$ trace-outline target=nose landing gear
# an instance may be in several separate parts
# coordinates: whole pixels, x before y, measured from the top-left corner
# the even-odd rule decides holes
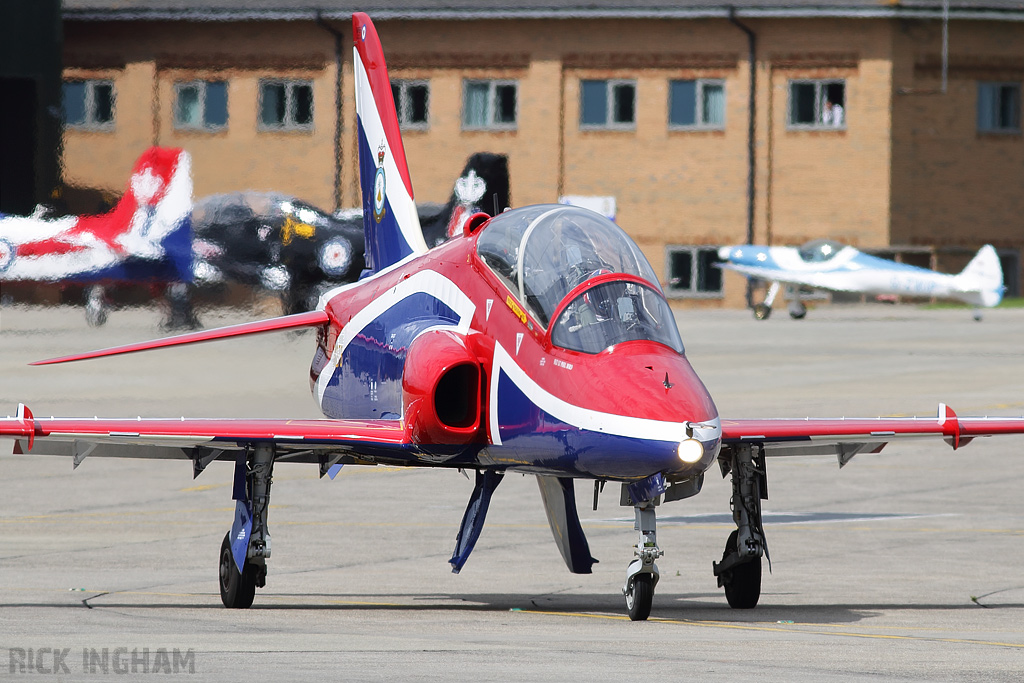
[[[636,557],[629,565],[623,591],[629,616],[632,621],[643,621],[649,617],[653,600],[654,590],[659,580],[660,576],[655,560],[664,555],[664,551],[658,548],[656,538],[656,514],[653,500],[634,504],[635,518],[635,529],[639,535],[637,543],[634,547]]]

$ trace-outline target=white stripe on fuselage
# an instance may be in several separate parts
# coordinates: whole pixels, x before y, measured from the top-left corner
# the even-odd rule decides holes
[[[424,330],[419,334],[436,329],[453,329],[463,334],[468,333],[475,310],[475,303],[449,279],[434,270],[424,270],[402,280],[386,291],[377,296],[371,303],[354,315],[350,321],[341,329],[329,363],[323,369],[317,379],[316,390],[318,404],[322,406],[325,391],[338,366],[345,350],[351,341],[367,326],[396,304],[413,295],[425,293],[436,298],[454,311],[460,320],[457,325],[436,325]],[[320,303],[327,305],[323,297]]]
[[[393,271],[399,269],[420,256],[416,254],[411,254],[403,259],[366,277],[355,282],[347,283],[331,289],[320,296],[317,306],[317,310],[326,310],[326,307],[334,297],[343,292],[363,286],[368,283]]]
[[[492,367],[489,405],[489,429],[491,442],[495,445],[502,445],[498,420],[498,393],[499,373],[503,370],[517,387],[528,399],[542,410],[559,420],[579,429],[619,436],[659,441],[678,442],[687,438],[685,422],[671,422],[607,413],[584,408],[561,399],[542,388],[521,368],[501,345],[496,342]],[[721,436],[720,420],[716,416],[713,420],[705,421],[710,427],[694,426],[694,437],[706,443]]]

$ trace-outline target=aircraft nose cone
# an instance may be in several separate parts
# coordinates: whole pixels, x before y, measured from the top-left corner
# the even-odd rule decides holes
[[[693,421],[698,422],[716,418],[717,411],[707,390],[685,357],[659,345],[645,345],[641,344],[624,345],[613,352],[593,359],[591,382],[579,387],[580,397],[589,406],[601,411],[621,415],[631,415],[669,422]]]

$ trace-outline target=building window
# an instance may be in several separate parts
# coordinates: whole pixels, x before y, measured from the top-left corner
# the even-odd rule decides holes
[[[517,85],[516,81],[498,80],[465,80],[464,84],[463,101],[463,129],[515,129],[517,120]]]
[[[176,128],[198,130],[216,130],[226,128],[228,119],[227,98],[227,83],[223,81],[195,81],[175,83],[174,124]]]
[[[708,246],[682,246],[672,245],[667,247],[668,286],[665,293],[670,296],[701,298],[716,298],[722,296],[722,270],[716,265],[721,261],[718,257],[717,248]]]
[[[113,82],[108,80],[79,80],[64,82],[62,90],[62,106],[65,125],[72,127],[93,128],[111,128],[114,122],[115,94]]]
[[[602,129],[613,128],[631,129],[635,127],[636,115],[636,83],[631,80],[580,80],[580,127],[584,129]]]
[[[788,123],[791,128],[817,129],[846,128],[845,80],[790,80],[789,85],[789,108]]]
[[[978,130],[982,132],[1020,132],[1021,128],[1020,116],[1021,88],[1020,83],[1006,83],[978,82],[978,102],[977,106]]]
[[[308,81],[261,81],[259,109],[261,128],[271,130],[311,130],[313,126],[313,96],[312,83]]]
[[[400,125],[404,129],[425,129],[428,125],[429,91],[429,85],[427,81],[392,80],[391,86]]]
[[[710,128],[719,129],[724,128],[725,107],[724,82],[720,80],[700,80],[672,80],[670,84],[669,105],[669,126],[673,128]]]

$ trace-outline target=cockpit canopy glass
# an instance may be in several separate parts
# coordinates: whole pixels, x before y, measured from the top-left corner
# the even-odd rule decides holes
[[[843,248],[843,244],[830,240],[820,239],[807,242],[799,248],[799,254],[802,260],[806,262],[824,262],[829,260],[835,256]]]
[[[545,328],[559,303],[575,287],[590,278],[603,273],[625,273],[640,277],[660,291],[657,277],[641,251],[622,229],[601,215],[583,208],[556,204],[531,206],[503,213],[490,220],[482,231],[477,244],[478,255],[504,282]]]
[[[630,281],[610,281],[595,285],[578,296],[565,308],[552,328],[552,343],[562,348],[594,354],[618,343],[637,340],[648,340],[661,343],[682,354],[683,346],[672,312],[664,298],[650,288]]]

